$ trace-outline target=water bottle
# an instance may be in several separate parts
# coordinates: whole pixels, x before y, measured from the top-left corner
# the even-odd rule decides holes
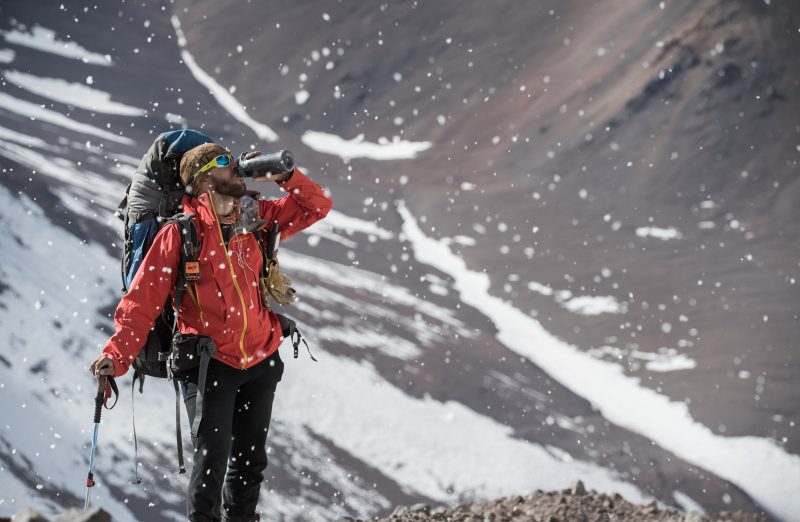
[[[278,174],[290,172],[294,169],[294,161],[293,154],[288,150],[281,150],[276,152],[260,155],[250,159],[244,159],[246,153],[242,153],[239,158],[238,175],[242,177],[263,177],[269,174]]]

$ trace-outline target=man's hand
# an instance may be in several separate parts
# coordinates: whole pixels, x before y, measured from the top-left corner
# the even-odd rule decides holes
[[[252,179],[255,181],[262,182],[271,181],[282,182],[288,179],[292,176],[292,171],[287,173],[269,173],[265,176],[253,177]],[[244,159],[250,159],[257,156],[261,155],[263,153],[260,151],[251,151],[245,155]]]
[[[104,354],[99,357],[90,365],[89,370],[93,375],[98,376],[114,376],[115,370],[112,359]]]
[[[253,178],[256,181],[269,181],[282,182],[288,180],[292,176],[292,172],[285,173],[269,174],[263,177]]]

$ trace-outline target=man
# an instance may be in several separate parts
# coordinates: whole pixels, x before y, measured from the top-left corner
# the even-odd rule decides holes
[[[182,334],[208,336],[217,350],[208,367],[199,426],[193,435],[194,462],[186,498],[189,521],[259,521],[256,509],[264,470],[267,466],[266,441],[274,394],[284,369],[278,350],[283,338],[279,318],[260,298],[259,277],[263,261],[260,247],[245,216],[269,223],[276,219],[283,240],[325,217],[333,205],[329,197],[298,169],[270,177],[289,194],[281,199],[255,201],[247,195],[244,181],[236,172],[237,164],[227,150],[212,142],[191,149],[180,160],[180,176],[187,190],[182,202],[185,212],[193,212],[200,243],[200,280],[189,284],[179,312],[178,329]],[[177,282],[182,235],[177,225],[167,224],[159,232],[115,313],[115,332],[89,369],[94,375],[122,376],[142,347],[151,326]],[[196,372],[181,384],[190,424],[194,424],[198,381]],[[252,216],[247,206],[257,209]]]

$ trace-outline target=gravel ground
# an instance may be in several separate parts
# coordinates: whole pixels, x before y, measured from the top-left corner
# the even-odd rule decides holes
[[[455,507],[432,507],[426,504],[419,504],[408,507],[397,507],[389,517],[371,520],[381,522],[406,522],[429,521],[470,522],[616,522],[767,522],[769,518],[759,514],[736,512],[723,512],[716,514],[683,513],[659,508],[654,501],[644,506],[632,504],[618,494],[610,495],[586,490],[581,482],[576,482],[571,488],[557,492],[547,492],[537,491],[531,495],[509,497],[483,502],[462,504]],[[366,522],[367,519],[341,517],[335,522]]]

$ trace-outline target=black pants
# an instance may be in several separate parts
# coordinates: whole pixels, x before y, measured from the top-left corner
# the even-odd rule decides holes
[[[247,522],[258,519],[255,515],[264,471],[267,466],[266,442],[276,387],[282,376],[284,364],[277,352],[248,370],[236,369],[213,359],[208,368],[201,421],[196,436],[191,437],[194,447],[194,460],[187,496],[187,511],[189,520],[193,522],[219,521],[221,503],[227,520]],[[181,383],[190,426],[195,418],[197,386],[197,376],[193,375]]]

